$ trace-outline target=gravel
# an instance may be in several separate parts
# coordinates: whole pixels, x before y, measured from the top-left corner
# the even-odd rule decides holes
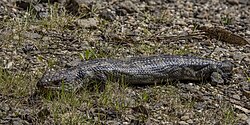
[[[60,0],[47,2],[47,0],[40,1],[18,0],[2,0],[0,4],[0,19],[5,25],[0,25],[0,68],[12,74],[18,73],[29,74],[34,79],[30,81],[26,96],[13,94],[18,87],[8,92],[0,92],[0,124],[61,124],[68,119],[79,121],[79,123],[91,124],[95,123],[106,124],[179,124],[183,125],[196,124],[250,124],[250,58],[250,44],[240,46],[201,36],[190,39],[178,40],[169,40],[170,36],[185,35],[196,33],[195,26],[203,26],[222,27],[250,41],[250,2],[242,0],[212,0],[208,1],[200,0],[144,0],[112,1]],[[222,61],[229,60],[234,64],[233,77],[229,84],[219,85],[188,83],[190,84],[176,83],[170,83],[165,85],[125,87],[121,91],[119,86],[113,83],[107,100],[112,100],[109,105],[102,104],[105,102],[104,94],[95,94],[88,99],[94,100],[89,105],[85,99],[77,108],[65,102],[54,102],[43,98],[34,103],[29,103],[28,99],[36,88],[34,84],[41,77],[43,72],[48,69],[57,69],[74,65],[73,61],[81,59],[88,59],[88,52],[91,58],[103,57],[112,58],[118,58],[165,53],[166,54],[190,54]],[[30,21],[24,22],[30,15],[26,9],[31,9],[34,16]],[[2,80],[0,85],[6,85],[14,82]],[[54,105],[58,105],[59,112],[55,113]],[[20,23],[7,23],[6,20],[12,20]],[[69,19],[63,13],[71,15]],[[53,6],[56,11],[50,11]],[[82,122],[81,117],[87,121]],[[0,86],[0,90],[6,89]],[[84,97],[78,97],[79,101]]]

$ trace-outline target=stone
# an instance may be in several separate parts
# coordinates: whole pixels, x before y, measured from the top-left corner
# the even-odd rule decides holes
[[[115,20],[115,15],[109,10],[104,10],[100,12],[99,16],[104,19],[107,20],[111,21]]]
[[[232,97],[235,99],[240,100],[241,100],[241,99],[240,95],[236,94],[235,93]]]
[[[181,117],[181,120],[185,121],[191,118],[187,115],[185,115]]]
[[[239,0],[239,3],[242,4],[246,4],[250,1],[248,0]]]
[[[152,0],[150,0],[146,2],[151,6],[154,5],[156,5],[156,2]]]
[[[188,122],[186,123],[193,124],[194,123],[192,119],[190,119],[186,121]]]
[[[70,13],[76,15],[83,13],[86,13],[90,11],[89,9],[90,9],[89,7],[91,3],[96,2],[93,0],[68,0],[67,2],[66,0],[64,7],[65,5],[66,10]]]
[[[246,30],[245,34],[248,35],[250,35],[250,30]]]
[[[133,2],[129,1],[125,1],[121,3],[119,7],[126,10],[128,13],[132,13],[140,11],[139,10],[139,9]]]
[[[247,117],[249,118],[245,121],[249,124],[247,125],[250,125],[250,117]]]
[[[245,121],[249,118],[248,117],[246,114],[242,113],[241,114],[237,114],[237,117],[244,121]]]
[[[179,121],[179,123],[178,121],[179,125],[188,125],[188,123],[184,121]]]
[[[239,0],[227,0],[228,3],[232,5],[238,5],[239,4]]]
[[[83,28],[96,28],[97,26],[98,21],[94,18],[89,18],[87,19],[81,19],[77,20],[77,25]]]

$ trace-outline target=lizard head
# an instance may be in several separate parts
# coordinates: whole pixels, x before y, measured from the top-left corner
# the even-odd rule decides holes
[[[81,85],[77,80],[78,72],[76,70],[70,69],[64,70],[66,69],[61,69],[63,70],[53,71],[46,71],[42,77],[37,83],[37,85],[38,89],[43,90],[60,90],[71,91],[77,89]]]
[[[227,61],[222,61],[222,62],[220,66],[220,70],[222,71],[222,75],[224,78],[228,78],[232,75],[233,65],[230,61],[226,60]]]
[[[215,69],[219,72],[214,72],[211,74],[211,78],[212,82],[217,83],[226,83],[230,82],[230,79],[232,75],[233,65],[230,61],[222,61],[218,67],[216,67],[220,69]]]

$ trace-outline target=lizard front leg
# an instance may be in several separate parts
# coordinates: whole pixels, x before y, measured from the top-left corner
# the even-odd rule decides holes
[[[107,76],[102,72],[86,71],[79,71],[79,75],[78,76],[80,77],[78,77],[81,83],[79,87],[77,88],[81,88],[86,87],[91,91],[95,90],[96,88],[100,91],[103,91],[105,89],[105,85],[107,81]]]
[[[211,84],[221,84],[225,82],[222,75],[223,75],[223,71],[220,70],[222,69],[220,69],[215,65],[207,65],[207,66],[201,69],[195,73],[197,77],[200,77],[206,79],[211,79],[209,80],[213,83]]]

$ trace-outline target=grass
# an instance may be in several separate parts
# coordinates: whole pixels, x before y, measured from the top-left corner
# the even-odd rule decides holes
[[[2,95],[18,97],[26,97],[22,102],[16,103],[20,101],[14,98],[12,103],[22,109],[26,109],[28,96],[34,92],[36,88],[35,85],[38,80],[46,69],[56,68],[60,68],[64,66],[65,62],[70,62],[66,59],[73,59],[88,60],[98,58],[114,58],[125,57],[133,55],[149,55],[163,53],[168,53],[180,55],[195,53],[196,50],[192,50],[187,44],[182,47],[171,45],[166,45],[157,41],[147,44],[148,41],[140,41],[137,43],[132,43],[129,47],[118,44],[112,44],[115,40],[108,41],[96,40],[96,34],[100,35],[120,33],[123,24],[119,22],[110,22],[95,16],[99,8],[91,8],[91,14],[100,22],[97,29],[82,29],[74,25],[75,21],[81,17],[68,14],[64,11],[59,13],[58,5],[51,6],[49,16],[38,20],[32,11],[28,11],[26,15],[20,18],[9,19],[1,20],[0,27],[11,32],[0,39],[5,39],[1,45],[2,48],[10,48],[10,55],[6,55],[7,61],[14,61],[14,66],[18,68],[18,71],[0,68],[0,98]],[[183,99],[180,88],[172,84],[138,87],[128,86],[122,83],[108,82],[103,92],[100,92],[96,89],[93,93],[85,89],[78,93],[70,92],[47,93],[45,96],[42,96],[42,103],[34,109],[30,108],[33,112],[33,117],[36,117],[38,124],[42,124],[47,120],[59,124],[100,124],[104,120],[112,119],[110,117],[117,121],[121,120],[126,121],[126,117],[144,122],[151,118],[162,117],[162,121],[175,123],[180,120],[181,116],[188,112],[195,112],[195,106],[197,102],[193,99],[192,92],[189,99]],[[169,17],[168,11],[163,11],[159,17],[148,13],[144,13],[145,19],[137,24],[143,37],[148,37],[154,33],[145,25],[151,21],[163,25],[172,21],[173,17]],[[222,120],[222,124],[231,124],[236,123],[234,109],[227,105],[221,109],[216,110],[222,112],[217,120]],[[34,44],[41,53],[25,55],[19,50],[28,42]],[[66,47],[72,46],[73,42],[60,35],[61,34],[66,34],[74,40],[78,41],[75,48],[79,47],[81,51],[71,51]],[[24,36],[24,32],[34,32],[38,33],[43,37],[40,39],[31,39]],[[138,106],[142,106],[149,111],[147,117],[142,113],[130,110]],[[209,119],[209,115],[208,114],[193,115],[193,119]],[[49,110],[48,116],[37,116],[37,112],[41,111],[40,108]],[[209,112],[213,115],[217,115],[213,110]],[[54,35],[59,34],[59,39]],[[225,24],[230,23],[226,20]],[[115,116],[110,115],[114,112]],[[0,65],[4,67],[5,63]],[[53,45],[54,49],[50,49]],[[35,105],[28,105],[32,107]]]
[[[26,96],[30,94],[31,90],[32,92],[35,85],[31,83],[34,83],[34,78],[32,78],[32,76],[25,74],[23,73],[25,72],[16,72],[18,73],[9,72],[8,70],[0,69],[0,88],[1,94],[9,96],[20,97]]]
[[[250,82],[250,77],[246,72],[245,70],[244,73],[246,76],[247,81]]]
[[[224,26],[232,24],[232,18],[229,16],[227,15],[221,18],[221,22]]]
[[[236,117],[234,112],[234,108],[233,107],[229,105],[230,106],[227,105],[222,107],[222,112],[224,113],[223,117],[224,119],[222,120],[226,123],[224,124],[232,124],[232,125],[237,123],[238,120],[239,122],[239,118]]]

